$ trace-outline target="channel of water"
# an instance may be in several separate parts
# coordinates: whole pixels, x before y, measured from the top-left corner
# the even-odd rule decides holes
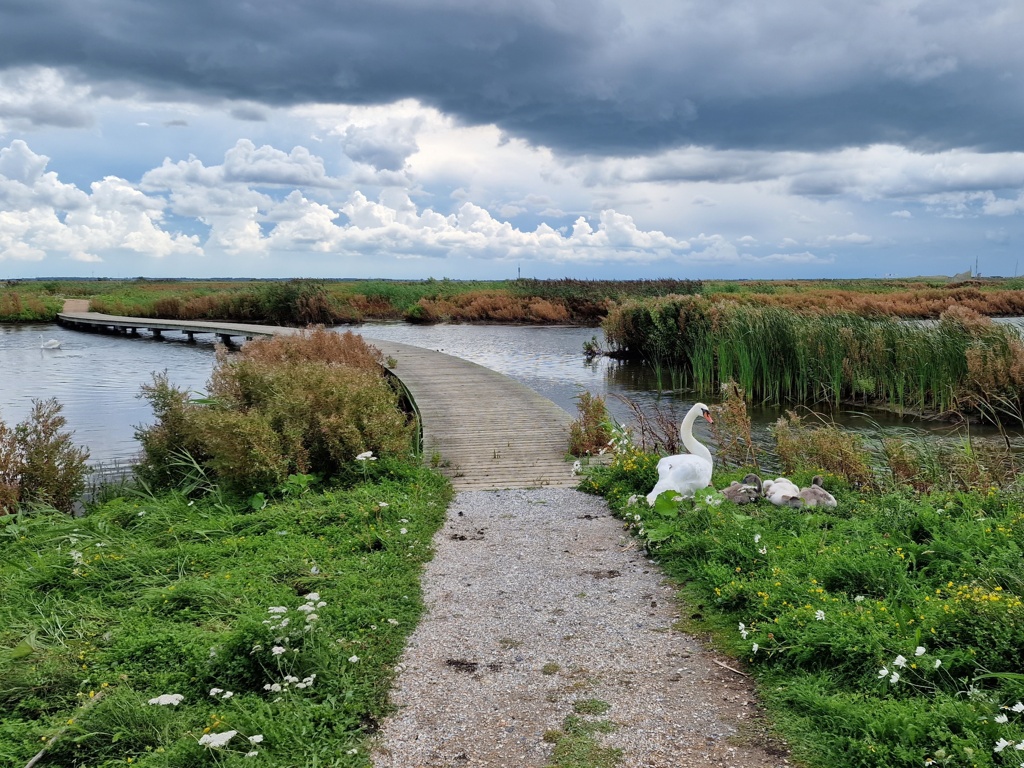
[[[89,447],[92,464],[130,463],[139,451],[134,436],[136,427],[152,423],[153,417],[147,401],[138,397],[142,386],[152,381],[153,373],[166,370],[173,384],[190,391],[204,392],[214,364],[214,335],[197,336],[196,344],[169,333],[160,341],[143,332],[139,338],[74,331],[52,324],[0,325],[0,417],[10,426],[20,421],[30,412],[32,400],[57,397],[77,444]],[[459,356],[504,373],[522,382],[576,415],[576,398],[581,391],[605,395],[612,414],[623,423],[631,417],[629,407],[613,395],[625,396],[646,408],[660,407],[678,419],[695,399],[692,392],[660,392],[655,372],[648,367],[601,358],[585,361],[582,351],[584,342],[602,336],[600,329],[573,327],[474,325],[415,326],[402,323],[367,323],[352,329],[368,338],[398,341]],[[943,435],[952,433],[949,425],[903,418],[879,412],[862,415],[848,410],[833,414],[837,422],[854,429],[908,430]],[[765,439],[766,428],[780,416],[781,408],[755,408],[752,413],[756,436]],[[61,342],[60,350],[41,349],[41,341],[53,338]],[[974,435],[992,436],[992,430],[975,429]]]

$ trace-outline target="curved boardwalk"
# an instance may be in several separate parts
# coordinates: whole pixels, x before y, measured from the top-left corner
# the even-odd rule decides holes
[[[402,381],[416,404],[422,423],[424,460],[450,477],[456,490],[490,490],[549,486],[571,488],[577,484],[565,459],[570,416],[557,405],[511,378],[479,365],[446,354],[399,343],[371,340],[371,344],[396,361],[390,371]],[[108,315],[81,311],[65,311],[58,315],[59,322],[71,327],[131,333],[141,328],[162,332],[213,333],[222,338],[296,334],[301,330],[285,327],[232,323],[162,320]]]

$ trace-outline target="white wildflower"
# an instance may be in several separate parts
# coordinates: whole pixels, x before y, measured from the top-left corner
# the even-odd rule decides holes
[[[895,667],[905,668],[907,663],[907,659],[902,655],[897,655],[897,656],[892,663]]]
[[[243,756],[243,757],[248,758],[254,757],[258,755],[258,751],[254,750],[250,750],[252,751],[246,752]]]
[[[941,665],[942,663],[941,659],[936,659],[934,663],[934,669],[938,669]]]
[[[407,528],[404,527],[400,529],[400,534],[404,535],[408,533],[408,532]]]
[[[755,544],[760,542],[761,538],[761,534],[755,534],[754,538],[754,542]]]
[[[760,554],[765,555],[767,554],[767,548],[765,547],[763,547],[758,550]]]
[[[352,655],[354,656],[349,657],[348,661],[351,663],[358,663],[360,659],[357,655]]]
[[[226,700],[229,699],[234,696],[234,693],[230,691],[225,691],[222,696],[222,700]]]
[[[638,496],[634,494],[635,495],[631,495],[627,501],[627,506],[635,506],[638,502]]]
[[[859,603],[864,601],[865,597],[862,595],[857,595],[854,599],[855,602]]]
[[[823,610],[817,610],[815,614],[815,619],[819,621],[824,621],[825,619],[825,614]]]
[[[398,626],[399,622],[399,621],[393,618],[386,619],[389,624]]]
[[[1012,745],[1012,742],[1007,740],[1001,737],[994,747],[993,751],[997,753],[1002,752],[1005,747]]]
[[[272,614],[282,614],[288,612],[288,608],[284,606],[273,606],[268,608],[268,612]]]
[[[378,505],[381,509],[389,507],[389,504],[386,502],[379,502]]]
[[[308,613],[315,611],[315,606],[311,603],[307,603],[297,608],[298,611]]]
[[[741,635],[743,639],[746,639],[749,633],[744,623],[740,622],[738,626]]]
[[[258,734],[248,737],[249,742],[253,744],[257,744],[262,742],[264,739],[264,735]]]
[[[180,694],[164,694],[149,700],[148,703],[151,705],[158,705],[163,706],[167,705],[176,706],[184,700],[184,695]]]
[[[572,476],[578,475],[582,473],[582,464],[580,460],[576,460],[572,466]]]
[[[1010,708],[1016,713],[1020,713],[1024,712],[1024,703],[1018,702]]]
[[[367,451],[357,455],[355,458],[356,461],[373,461],[378,460],[373,455],[373,451]]]
[[[887,668],[883,667],[878,673],[878,677],[881,679],[886,677],[889,675],[889,671]]]
[[[278,656],[284,654],[287,649],[281,646],[275,646],[270,650],[274,656]]]
[[[216,696],[224,691],[223,690],[223,689],[215,687],[210,689],[209,694],[211,696]]]
[[[226,744],[238,733],[235,729],[217,734],[212,733],[203,735],[199,740],[199,744],[212,748],[218,748],[222,747]]]
[[[919,646],[915,648],[914,656],[919,657],[926,653],[926,648],[922,646]]]
[[[759,649],[759,644],[755,642],[752,646],[752,653],[756,654],[757,653]]]
[[[321,596],[318,592],[312,592],[305,595],[304,599],[310,602],[314,602],[320,600]]]
[[[900,678],[900,674],[897,672],[893,672],[891,676],[890,677],[890,681],[891,683],[895,683],[899,682]]]
[[[995,716],[994,719],[995,722],[1000,724],[1008,722],[1008,716],[1002,713]]]
[[[318,615],[315,613],[310,613],[306,618],[306,623],[314,622],[318,620]]]

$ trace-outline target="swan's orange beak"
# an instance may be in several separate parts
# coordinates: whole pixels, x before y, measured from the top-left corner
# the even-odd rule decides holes
[[[709,411],[705,410],[703,412],[703,416],[705,420],[709,423],[714,423],[711,415]]]

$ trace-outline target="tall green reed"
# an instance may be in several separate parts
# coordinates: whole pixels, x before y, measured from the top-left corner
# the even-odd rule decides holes
[[[964,402],[984,400],[986,381],[999,380],[998,372],[1011,369],[1023,342],[1015,328],[975,320],[952,310],[936,323],[914,323],[887,316],[867,318],[851,314],[801,314],[785,308],[720,301],[714,304],[702,297],[673,297],[634,302],[615,308],[604,325],[609,347],[620,356],[644,359],[657,369],[681,367],[683,379],[701,393],[713,393],[722,383],[733,379],[756,403],[837,403],[848,401],[883,403],[900,410],[947,412],[959,408]],[[1014,398],[1022,398],[1020,385],[1001,384],[1000,396]]]

